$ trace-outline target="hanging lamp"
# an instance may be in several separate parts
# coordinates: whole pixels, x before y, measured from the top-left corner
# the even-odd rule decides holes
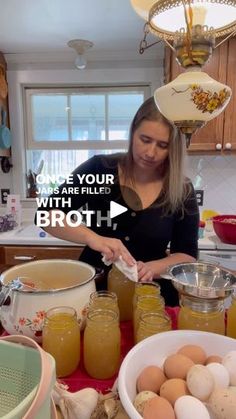
[[[186,71],[169,83],[157,89],[154,93],[155,102],[161,113],[168,119],[174,122],[186,136],[188,144],[193,133],[222,112],[229,102],[232,93],[230,87],[215,80],[201,69],[210,58],[214,49],[236,32],[236,0],[224,0],[219,3],[217,0],[204,0],[200,1],[190,0],[131,0],[132,7],[146,22],[144,26],[144,37],[140,44],[140,53],[154,44],[147,45],[147,34],[152,33],[167,44],[175,53],[178,62]],[[222,39],[217,43],[215,42],[218,38]]]

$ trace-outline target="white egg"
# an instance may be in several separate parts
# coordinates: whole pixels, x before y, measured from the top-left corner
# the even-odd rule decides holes
[[[236,384],[236,351],[231,351],[223,357],[222,362],[222,363],[227,370],[228,370],[230,378],[230,384],[231,386],[235,386]]]
[[[210,363],[205,367],[209,369],[209,370],[213,376],[215,384],[215,387],[227,388],[229,385],[230,380],[229,373],[225,366],[219,363],[213,362],[214,363]]]
[[[204,404],[199,400],[192,396],[187,395],[179,397],[175,403],[174,408],[175,414],[177,419],[210,419],[210,416],[208,411]]]
[[[199,364],[195,364],[194,366],[189,369],[187,376],[187,381],[186,379],[188,389],[193,396],[203,401],[206,401],[209,397],[214,388],[214,380],[213,376],[209,370],[208,371],[207,367]]]

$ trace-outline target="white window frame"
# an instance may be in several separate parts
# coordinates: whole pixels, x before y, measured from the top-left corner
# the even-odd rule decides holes
[[[58,141],[54,140],[37,142],[33,140],[32,114],[31,103],[31,96],[38,93],[72,94],[81,93],[98,93],[96,92],[105,93],[106,97],[109,93],[118,92],[134,92],[140,89],[144,95],[144,100],[150,96],[150,84],[141,84],[129,85],[124,84],[117,86],[112,85],[106,86],[74,86],[70,87],[62,86],[48,87],[24,86],[24,113],[25,139],[25,149],[38,150],[42,149],[49,150],[71,149],[72,150],[111,150],[127,148],[129,141],[120,139],[114,140],[109,140],[107,135],[109,130],[108,123],[108,118],[107,99],[105,100],[105,120],[106,140],[72,140],[71,138],[66,141]],[[71,125],[69,125],[69,132],[71,132]],[[71,120],[68,117],[68,122]],[[68,112],[70,115],[70,110]]]

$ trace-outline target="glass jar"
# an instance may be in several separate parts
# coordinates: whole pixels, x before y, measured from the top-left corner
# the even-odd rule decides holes
[[[80,359],[80,330],[79,323],[77,319],[77,314],[75,309],[71,307],[56,307],[47,311],[44,322],[42,334],[42,343],[43,349],[54,357],[56,362],[56,373],[57,377],[64,377],[69,375],[77,369]]]
[[[118,371],[120,363],[120,332],[117,313],[111,310],[95,309],[89,311],[87,315],[87,320],[84,335],[84,365],[87,372],[91,377],[98,379],[106,379],[110,378]]]
[[[133,301],[133,309],[135,309],[138,295],[139,296],[152,295],[160,295],[160,285],[156,283],[151,281],[152,282],[141,282],[135,283],[135,287]]]
[[[165,302],[163,298],[159,295],[148,295],[144,296],[138,296],[137,299],[136,307],[133,314],[133,323],[134,341],[137,342],[137,332],[139,325],[140,317],[142,313],[154,312],[156,313],[163,314],[164,312],[165,306]]]
[[[234,293],[232,297],[231,305],[228,310],[227,317],[227,336],[231,337],[236,339],[236,293]]]
[[[140,319],[138,328],[137,333],[137,340],[136,338],[137,343],[146,338],[157,333],[163,332],[172,330],[171,329],[171,318],[165,313],[156,313],[151,312],[147,313],[143,313],[140,315]]]
[[[119,311],[117,295],[113,292],[105,290],[100,290],[102,291],[97,291],[93,292],[90,296],[88,309],[104,309],[113,310],[117,313],[119,318]]]
[[[108,275],[108,290],[113,292],[117,295],[118,303],[120,314],[120,320],[122,321],[131,320],[133,311],[132,304],[135,286],[135,283],[127,278],[124,274],[113,265],[113,266]]]
[[[225,315],[224,302],[223,300],[207,299],[202,299],[190,296],[186,296],[182,295],[180,299],[180,309],[178,315],[178,329],[185,329],[205,331],[209,332],[216,333],[223,335],[225,334]]]

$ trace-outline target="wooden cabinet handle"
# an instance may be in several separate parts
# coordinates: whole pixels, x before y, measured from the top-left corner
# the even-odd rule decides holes
[[[228,150],[230,150],[232,148],[232,144],[228,142],[228,143],[225,144],[225,148]]]
[[[36,259],[36,256],[18,255],[20,256],[14,256],[14,260],[17,260],[28,261]]]
[[[222,144],[218,143],[216,145],[216,149],[219,150],[223,149],[222,148]]]

